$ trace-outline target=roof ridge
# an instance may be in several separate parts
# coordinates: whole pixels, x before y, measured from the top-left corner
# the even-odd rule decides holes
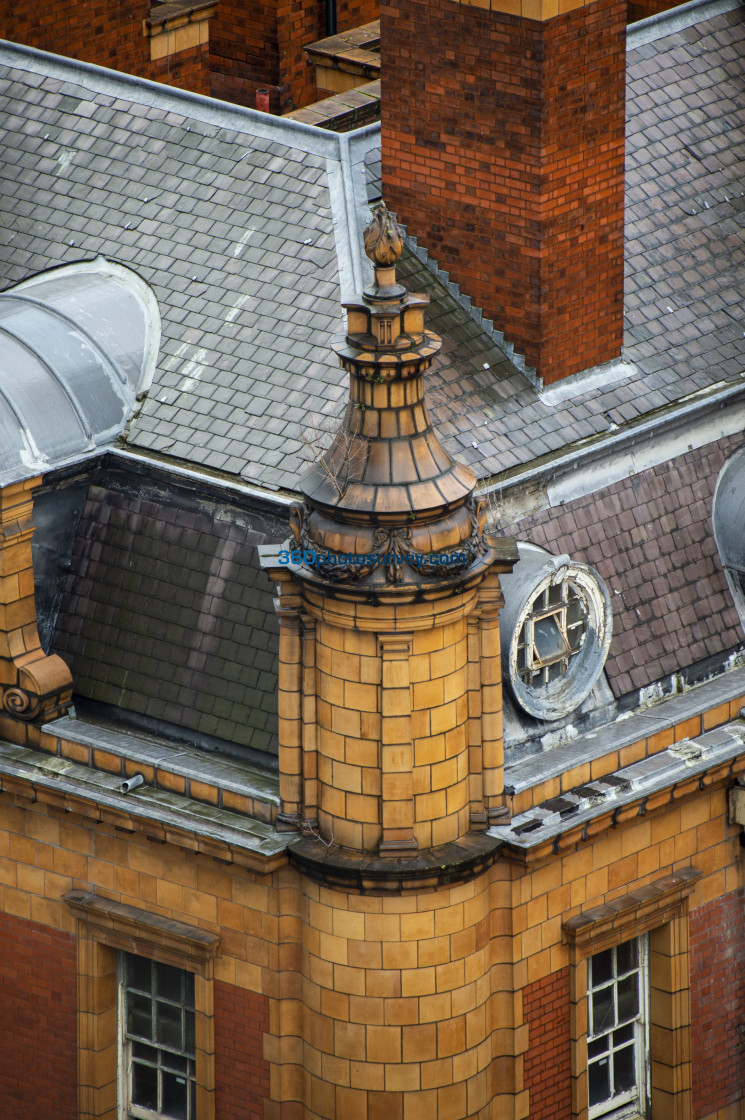
[[[743,7],[743,0],[689,0],[687,2],[637,21],[627,27],[627,51],[631,51],[656,40],[673,34],[678,31],[708,20],[720,14]]]
[[[76,84],[95,93],[131,101],[200,121],[206,124],[235,131],[249,131],[253,135],[326,158],[342,159],[342,135],[318,127],[260,111],[154,81],[0,39],[0,65],[35,73],[45,77]],[[355,135],[365,135],[379,129],[379,123],[356,130]]]

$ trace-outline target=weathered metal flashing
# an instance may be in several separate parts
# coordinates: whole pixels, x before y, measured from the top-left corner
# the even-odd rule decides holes
[[[688,798],[700,790],[733,779],[745,771],[745,723],[737,721],[708,732],[694,739],[681,741],[666,750],[650,756],[596,780],[570,790],[559,799],[552,799],[513,818],[508,825],[490,828],[489,834],[503,843],[504,857],[527,866],[591,840],[612,828],[657,811],[672,803]]]
[[[183,849],[211,856],[266,874],[286,863],[286,850],[292,840],[291,836],[279,834],[269,825],[245,816],[173,793],[144,786],[126,795],[120,792],[121,777],[10,743],[0,743],[0,804],[4,795],[15,795],[32,802],[38,802],[64,813],[76,813],[87,819],[108,824],[128,832],[138,833]]]

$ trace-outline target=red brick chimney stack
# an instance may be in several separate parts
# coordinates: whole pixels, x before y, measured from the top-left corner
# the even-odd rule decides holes
[[[383,193],[389,205],[463,290],[548,383],[618,357],[622,344],[625,67],[625,1],[621,0],[490,0],[419,0],[383,0],[381,11],[383,94]]]

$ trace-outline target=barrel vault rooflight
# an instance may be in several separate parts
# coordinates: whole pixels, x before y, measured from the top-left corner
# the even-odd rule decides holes
[[[715,541],[741,623],[745,627],[745,445],[735,451],[725,462],[719,474],[713,499],[712,518]]]
[[[117,439],[131,415],[138,395],[148,387],[152,378],[160,340],[160,319],[156,298],[148,286],[130,270],[101,258],[43,273],[0,294],[0,485],[27,478],[80,458]]]

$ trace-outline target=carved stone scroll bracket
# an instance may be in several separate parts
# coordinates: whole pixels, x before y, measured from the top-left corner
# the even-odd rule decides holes
[[[64,714],[72,699],[72,677],[66,664],[58,655],[46,655],[41,646],[37,627],[31,543],[34,530],[32,492],[42,482],[39,476],[0,489],[0,699],[3,715],[25,721],[45,722]]]

